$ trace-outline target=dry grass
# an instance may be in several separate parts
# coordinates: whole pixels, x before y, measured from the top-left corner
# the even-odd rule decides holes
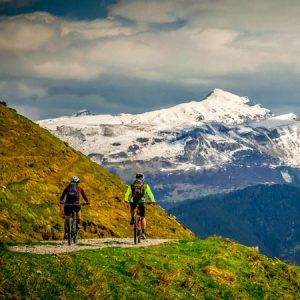
[[[212,265],[205,267],[203,270],[203,272],[211,276],[213,280],[217,283],[221,285],[230,286],[235,286],[236,282],[236,275],[229,271],[220,269],[213,265]]]

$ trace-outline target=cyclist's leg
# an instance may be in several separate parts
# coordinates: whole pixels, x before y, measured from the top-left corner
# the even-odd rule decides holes
[[[77,216],[77,223],[79,226],[81,219],[81,210],[80,206],[77,210],[76,208]]]
[[[68,225],[69,219],[71,215],[72,211],[70,207],[71,206],[66,206],[65,204],[64,209],[64,214],[65,218],[64,227],[64,234],[66,237],[68,230]]]
[[[130,209],[131,219],[130,223],[133,224],[134,222],[134,212],[137,206],[137,202],[133,201],[135,202],[130,202]]]
[[[77,218],[77,228],[79,228],[79,226],[81,219],[81,208],[79,205],[77,208],[76,206]]]
[[[146,204],[144,203],[139,203],[140,213],[142,225],[142,230],[145,230],[146,228]]]

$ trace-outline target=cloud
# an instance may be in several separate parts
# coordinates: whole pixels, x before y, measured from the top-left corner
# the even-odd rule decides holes
[[[51,40],[55,33],[55,28],[52,28],[45,20],[41,20],[41,15],[36,15],[37,18],[32,18],[32,16],[25,16],[20,17],[2,18],[0,21],[1,26],[0,29],[0,50],[23,51],[35,50],[33,51],[43,50]],[[47,15],[44,16],[48,17]]]
[[[66,19],[43,12],[19,15],[12,17],[0,17],[0,95],[8,96],[16,102],[23,101],[21,95],[27,98],[35,99],[35,103],[58,103],[59,99],[66,99],[64,112],[74,110],[76,100],[81,103],[87,99],[91,107],[101,106],[108,113],[110,103],[117,103],[109,109],[113,112],[121,112],[128,108],[137,113],[136,105],[137,98],[152,101],[159,107],[159,93],[155,92],[154,86],[160,87],[161,99],[170,105],[179,100],[179,96],[186,99],[199,93],[204,95],[215,87],[226,88],[251,96],[251,88],[265,83],[266,87],[261,88],[262,93],[281,82],[274,74],[290,78],[299,77],[300,65],[298,33],[300,29],[300,6],[297,1],[291,0],[288,5],[283,6],[280,0],[253,1],[249,2],[233,0],[212,1],[208,0],[150,0],[146,1],[134,0],[122,0],[109,7],[109,17],[87,21]],[[61,93],[54,95],[50,91],[62,89],[61,82],[69,92],[67,94]],[[141,113],[142,107],[149,109],[151,105],[147,102],[138,108]],[[82,99],[69,90],[74,89],[79,94],[84,91]],[[91,94],[87,91],[87,87],[98,92]],[[122,87],[123,82],[131,83],[127,88]],[[121,94],[122,101],[118,99],[117,91]],[[146,91],[136,87],[139,83]],[[161,85],[169,87],[164,90]],[[110,78],[111,85],[106,81]],[[151,88],[146,84],[151,82]],[[101,89],[95,89],[98,85]],[[171,95],[175,100],[171,101]]]
[[[110,15],[126,18],[137,22],[160,23],[174,22],[179,19],[187,20],[191,26],[201,27],[226,28],[233,28],[244,31],[281,31],[298,32],[300,24],[298,18],[300,10],[299,2],[296,0],[290,0],[288,5],[283,5],[281,0],[266,0],[262,1],[258,0],[248,1],[226,0],[219,1],[203,0],[190,0],[186,1],[178,0],[149,0],[145,1],[135,0],[120,0],[118,3],[110,6]]]
[[[273,32],[265,31],[257,32],[241,31],[242,28],[250,29],[250,19],[244,22],[245,26],[234,25],[234,14],[248,15],[243,11],[248,7],[244,3],[232,9],[233,1],[227,0],[219,2],[213,6],[210,1],[189,1],[190,5],[183,5],[182,1],[123,1],[110,8],[111,18],[89,21],[74,21],[56,17],[45,13],[36,13],[11,17],[1,17],[0,22],[0,54],[10,60],[9,72],[33,76],[40,78],[89,80],[103,75],[116,74],[124,76],[189,84],[207,83],[207,77],[259,70],[260,66],[273,64],[294,65],[300,70],[298,32]],[[152,27],[153,22],[173,22],[179,18],[185,18],[189,21],[178,28]],[[136,20],[141,15],[136,12],[142,10],[142,20],[152,23],[141,27],[137,24],[123,21],[114,17],[118,15]],[[255,9],[259,12],[264,5],[258,3]],[[226,16],[221,19],[221,12]],[[150,14],[144,17],[144,12]],[[155,14],[159,10],[162,14]]]

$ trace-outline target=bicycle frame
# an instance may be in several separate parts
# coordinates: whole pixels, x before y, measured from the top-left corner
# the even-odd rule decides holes
[[[140,243],[141,237],[141,219],[140,212],[140,208],[139,205],[135,211],[134,218],[133,230],[134,232],[134,244]]]

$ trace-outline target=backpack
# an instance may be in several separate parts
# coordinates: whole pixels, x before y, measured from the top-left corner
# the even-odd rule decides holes
[[[70,183],[68,187],[67,194],[67,196],[68,200],[74,203],[74,202],[78,201],[80,197],[80,193],[78,185],[75,183]]]
[[[132,197],[135,198],[140,198],[144,196],[145,191],[144,184],[143,180],[137,179],[136,179],[131,186],[132,193]]]

